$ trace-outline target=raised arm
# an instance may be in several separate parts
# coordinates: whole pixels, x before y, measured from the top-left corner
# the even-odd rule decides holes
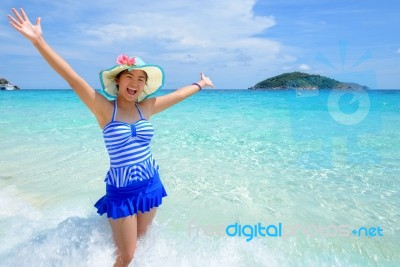
[[[43,38],[41,26],[41,17],[37,18],[36,25],[33,25],[22,8],[20,10],[20,14],[14,7],[12,10],[15,16],[8,15],[11,26],[29,40],[36,47],[39,52],[48,63],[60,76],[66,80],[71,87],[97,118],[100,121],[105,119],[108,107],[110,104],[107,99],[97,92],[82,78],[73,70],[71,66],[50,47]]]
[[[210,87],[214,88],[212,81],[202,73],[200,75],[200,79],[197,83],[198,85],[195,84],[189,85],[181,88],[169,94],[149,99],[151,107],[151,116],[162,111],[178,103],[192,95],[198,92],[201,89],[197,86],[199,85],[202,88],[206,87]]]

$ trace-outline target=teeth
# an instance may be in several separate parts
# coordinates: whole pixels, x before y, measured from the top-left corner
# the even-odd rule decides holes
[[[137,91],[137,90],[129,88],[126,89],[128,89],[128,93],[134,95]]]

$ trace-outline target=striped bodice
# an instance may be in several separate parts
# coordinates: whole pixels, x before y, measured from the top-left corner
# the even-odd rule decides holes
[[[110,171],[107,173],[106,182],[114,186],[121,187],[127,186],[131,182],[138,179],[140,180],[152,178],[158,169],[157,164],[152,157],[152,154],[150,148],[150,143],[154,133],[154,129],[151,123],[143,117],[142,113],[138,105],[135,103],[137,109],[140,115],[140,120],[132,124],[115,120],[117,109],[117,102],[114,100],[114,110],[111,122],[106,125],[103,130],[104,141],[110,157]]]

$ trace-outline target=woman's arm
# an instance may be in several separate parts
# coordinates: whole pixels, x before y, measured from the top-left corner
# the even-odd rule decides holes
[[[150,104],[151,116],[158,113],[178,103],[192,95],[198,92],[200,89],[196,84],[192,84],[181,88],[169,94],[149,99]],[[214,87],[212,81],[201,72],[201,79],[197,83],[201,88],[208,87]]]
[[[66,61],[62,58],[47,44],[42,35],[41,23],[41,18],[37,18],[36,25],[33,25],[22,8],[20,10],[20,14],[14,7],[12,10],[15,16],[15,18],[8,14],[11,26],[29,40],[53,69],[63,78],[68,82],[71,87],[97,118],[99,120],[106,120],[108,106],[111,106],[108,100],[100,94],[95,91],[85,80],[78,75]]]

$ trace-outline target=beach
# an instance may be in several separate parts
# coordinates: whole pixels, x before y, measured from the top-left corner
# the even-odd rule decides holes
[[[132,266],[400,266],[400,213],[399,177],[400,171],[400,90],[377,90],[359,92],[313,91],[298,91],[204,90],[166,111],[151,118],[156,131],[152,143],[152,152],[160,167],[160,175],[168,194],[159,209],[153,226],[139,244]],[[101,132],[94,117],[71,90],[21,90],[0,92],[0,206],[0,266],[111,266],[113,262],[113,241],[107,219],[98,215],[93,205],[105,192],[104,180],[109,164]]]

